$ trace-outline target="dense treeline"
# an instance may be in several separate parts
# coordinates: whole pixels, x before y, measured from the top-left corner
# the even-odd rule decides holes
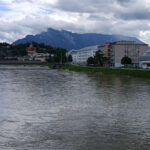
[[[27,55],[26,48],[30,46],[29,45],[32,43],[21,44],[18,44],[14,45],[16,44],[0,43],[0,58],[3,59],[10,57],[19,57]],[[56,52],[56,48],[52,48],[51,46],[47,46],[41,43],[42,44],[37,44],[39,43],[32,42],[33,46],[35,47],[37,52],[41,52],[43,53],[47,52],[53,54],[57,53]]]
[[[39,44],[35,42],[32,42],[33,47],[36,49],[36,52],[41,53],[49,53],[50,55],[48,60],[46,61],[51,62],[64,63],[70,61],[72,61],[72,57],[70,56],[68,57],[66,56],[67,50],[62,48],[56,48],[49,46],[46,45],[42,43]],[[0,60],[17,59],[17,57],[22,57],[27,55],[27,50],[26,52],[27,47],[29,47],[31,43],[21,44],[12,44],[4,43],[0,43]]]
[[[29,44],[22,44],[15,46],[11,45],[7,43],[0,43],[0,59],[6,59],[10,57],[14,57],[14,58],[19,56],[23,56],[26,55],[26,49],[28,45]]]

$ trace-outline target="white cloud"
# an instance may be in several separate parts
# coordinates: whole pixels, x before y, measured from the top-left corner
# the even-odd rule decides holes
[[[150,43],[149,36],[150,29],[149,22],[150,18],[149,13],[150,4],[149,0],[143,0],[142,2],[139,0],[86,0],[25,0],[0,0],[0,6],[5,4],[5,8],[0,8],[0,22],[0,41],[12,42],[17,39],[23,37],[28,34],[36,34],[42,31],[44,31],[49,27],[57,29],[63,29],[75,32],[92,32],[110,34],[121,34],[131,36],[135,36],[148,43]]]
[[[143,39],[143,41],[146,41],[144,42],[149,43],[150,41],[150,31],[140,31],[140,36],[139,34],[140,39]]]

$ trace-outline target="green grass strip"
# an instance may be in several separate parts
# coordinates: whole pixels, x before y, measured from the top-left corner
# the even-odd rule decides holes
[[[62,69],[66,69],[71,71],[86,72],[101,72],[105,74],[112,74],[121,75],[125,75],[137,77],[150,78],[150,70],[135,69],[119,68],[120,69],[116,68],[106,68],[90,67],[74,66],[65,66],[63,67],[62,68]]]

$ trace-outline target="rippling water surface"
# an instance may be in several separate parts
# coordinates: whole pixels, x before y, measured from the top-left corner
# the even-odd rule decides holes
[[[150,79],[142,79],[125,76],[105,75],[100,74],[82,73],[54,70],[50,70],[41,68],[23,67],[10,67],[0,67],[0,150],[150,150]]]

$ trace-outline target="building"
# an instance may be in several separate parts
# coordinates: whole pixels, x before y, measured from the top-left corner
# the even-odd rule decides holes
[[[96,51],[97,51],[102,47],[100,46],[99,46],[95,45],[97,46],[92,46],[83,48],[78,50],[71,50],[66,54],[68,55],[72,55],[73,60],[72,63],[77,64],[86,64],[87,63],[87,59],[90,57],[93,57],[94,56]]]
[[[131,58],[133,66],[139,66],[140,62],[139,60],[140,56],[144,56],[143,55],[148,49],[148,45],[146,44],[139,44],[134,41],[116,41],[118,42],[108,43],[107,43],[103,46],[95,46],[87,47],[77,50],[72,50],[67,53],[67,55],[71,54],[73,59],[73,63],[78,64],[86,64],[89,57],[93,57],[94,56],[96,51],[101,50],[104,54],[104,56],[106,59],[104,66],[107,67],[122,67],[121,61],[124,56],[129,56],[127,57]]]
[[[144,69],[150,69],[150,51],[146,51],[148,52],[145,52],[143,56],[140,57],[140,67]]]
[[[123,65],[121,63],[121,59],[125,56],[127,56],[132,59],[132,62],[134,66],[139,66],[139,60],[140,56],[142,56],[148,49],[148,45],[146,44],[137,44],[136,42],[132,41],[117,41],[119,42],[107,43],[103,46],[104,48],[105,58],[106,56],[107,60],[105,64],[106,67],[122,67]]]
[[[17,44],[18,43],[14,42],[10,45],[15,46],[17,46]]]
[[[37,61],[46,62],[46,59],[50,58],[49,57],[49,53],[39,53],[37,52],[35,47],[33,47],[32,42],[29,47],[27,47],[26,51],[27,49],[27,54],[28,60],[33,61]]]
[[[36,48],[32,46],[34,45],[31,43],[29,47],[26,48],[28,59],[29,60],[31,61],[34,60],[35,56],[37,55]]]
[[[47,61],[45,60],[48,59],[50,55],[48,54],[50,53],[37,53],[37,54],[34,59],[35,61],[39,61],[43,62]]]

